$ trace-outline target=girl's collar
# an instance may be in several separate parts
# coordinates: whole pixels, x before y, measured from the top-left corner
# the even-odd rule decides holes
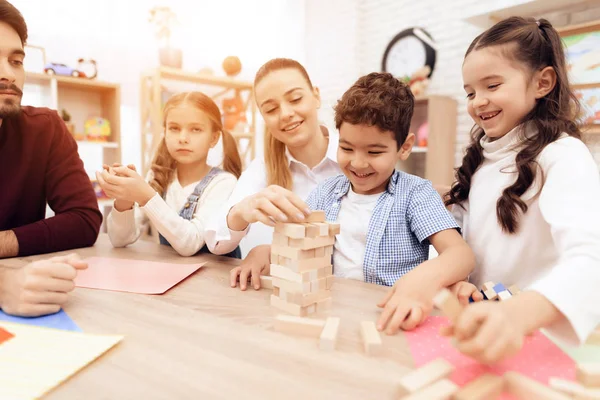
[[[492,158],[495,154],[502,153],[502,154],[508,151],[515,151],[522,145],[524,137],[528,138],[533,136],[538,132],[534,124],[529,122],[517,126],[502,137],[492,141],[489,137],[485,135],[481,138],[480,143],[483,149],[484,158]]]

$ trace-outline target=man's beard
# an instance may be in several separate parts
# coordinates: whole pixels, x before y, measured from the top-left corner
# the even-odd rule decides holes
[[[0,83],[0,91],[11,91],[15,92],[18,96],[12,96],[8,98],[4,99],[4,101],[0,102],[0,119],[11,117],[19,114],[21,109],[21,102],[23,91],[13,84]]]
[[[20,103],[21,97],[16,98],[18,99],[5,99],[0,105],[0,119],[3,119],[15,116],[19,114],[21,109]]]

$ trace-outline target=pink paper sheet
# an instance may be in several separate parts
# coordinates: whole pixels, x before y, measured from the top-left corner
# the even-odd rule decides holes
[[[440,327],[450,324],[446,317],[431,316],[423,325],[416,329],[405,333],[416,367],[420,367],[428,362],[440,357],[445,359],[456,367],[451,379],[457,384],[462,386],[485,372],[501,375],[508,370],[515,371],[548,385],[549,377],[557,377],[575,381],[576,363],[540,332],[526,338],[523,348],[517,355],[494,366],[483,365],[464,355],[452,346],[450,339],[439,335]],[[505,399],[513,398],[506,394],[499,398]]]
[[[148,294],[162,294],[186,278],[204,265],[206,263],[196,264],[179,264],[100,257],[90,257],[85,260],[88,264],[88,269],[79,271],[75,283],[77,287]]]

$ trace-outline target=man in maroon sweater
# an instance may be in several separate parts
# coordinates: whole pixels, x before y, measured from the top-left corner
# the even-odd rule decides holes
[[[76,143],[55,111],[43,108],[20,107],[25,75],[23,67],[24,47],[27,36],[27,27],[20,12],[5,0],[0,1],[0,258],[46,253],[94,245],[97,238],[102,218],[92,186],[77,152]],[[86,267],[76,257],[70,256],[36,262],[19,269],[0,268],[0,307],[6,312],[15,314],[36,315],[57,311],[66,299],[66,293],[72,289],[77,269]],[[54,217],[45,219],[46,202],[55,213]]]

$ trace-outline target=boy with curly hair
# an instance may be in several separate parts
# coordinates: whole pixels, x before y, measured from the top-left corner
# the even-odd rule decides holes
[[[325,180],[308,196],[307,203],[312,210],[325,210],[327,220],[341,224],[342,229],[335,242],[333,255],[334,275],[393,287],[378,305],[384,309],[377,323],[378,329],[394,335],[399,328],[410,330],[422,322],[432,309],[432,299],[439,290],[466,278],[475,266],[474,255],[459,233],[458,226],[429,181],[394,169],[398,160],[407,160],[416,137],[409,130],[414,107],[414,97],[408,86],[387,73],[371,73],[358,79],[352,87],[346,91],[335,107],[335,121],[339,134],[338,162],[344,174]],[[433,245],[440,256],[428,261],[429,244]]]

